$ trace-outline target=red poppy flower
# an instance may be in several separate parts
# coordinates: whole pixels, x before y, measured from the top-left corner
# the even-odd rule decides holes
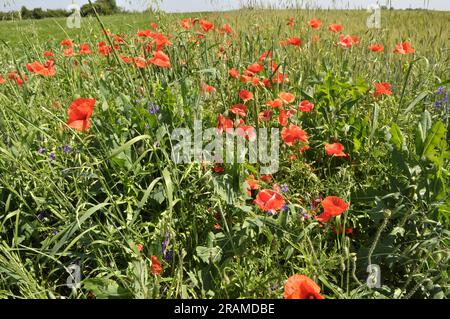
[[[202,92],[207,93],[211,93],[216,91],[216,89],[212,86],[205,83],[203,83],[201,87],[202,91]]]
[[[53,76],[55,75],[54,61],[52,60],[47,60],[44,65],[40,64],[40,63],[35,61],[35,62],[26,65],[26,66],[29,71],[33,73],[39,74],[46,77]]]
[[[231,77],[235,78],[239,78],[239,72],[234,68],[233,68],[228,71],[228,72]]]
[[[279,116],[278,121],[280,124],[280,125],[285,126],[288,124],[288,120],[295,112],[295,110],[289,110],[287,111],[281,108]]]
[[[68,110],[68,118],[67,125],[70,127],[79,131],[85,131],[89,130],[90,126],[90,118],[93,112],[94,107],[96,102],[96,100],[92,98],[80,98],[74,101],[73,101]]]
[[[239,96],[244,102],[244,103],[248,101],[253,99],[253,95],[250,91],[246,90],[242,90],[239,92]]]
[[[225,169],[222,164],[218,163],[216,163],[213,168],[213,170],[214,172],[219,174],[224,172],[225,170]]]
[[[284,102],[282,103],[288,104],[292,103],[295,99],[295,95],[291,93],[283,92],[282,91],[279,95],[279,98]]]
[[[146,67],[147,65],[147,63],[145,59],[141,57],[136,57],[138,58],[134,58],[134,63],[136,67],[142,69]]]
[[[220,114],[218,118],[218,128],[220,133],[221,133],[225,130],[230,129],[234,127],[233,125],[233,121],[225,117],[221,114]]]
[[[272,59],[273,57],[272,51],[268,51],[266,52],[265,52],[260,56],[259,61],[261,61],[261,62],[266,60],[268,58]]]
[[[90,54],[92,53],[90,48],[89,44],[80,44],[79,51],[80,54],[85,55]]]
[[[249,71],[253,73],[258,73],[264,70],[264,67],[258,63],[254,63],[254,64],[248,66],[247,69]]]
[[[380,44],[374,43],[376,44],[372,44],[368,46],[368,49],[373,52],[380,52],[384,51],[384,46]]]
[[[282,106],[283,105],[283,101],[280,99],[276,99],[274,100],[269,101],[265,104],[273,108],[278,108]]]
[[[357,45],[359,42],[359,38],[355,36],[351,36],[351,35],[344,36],[341,34],[339,38],[339,40],[338,45],[344,48],[348,48],[352,46],[353,45]]]
[[[284,299],[324,299],[324,297],[320,295],[320,287],[312,280],[308,276],[296,274],[288,278],[284,288]]]
[[[15,71],[13,71],[8,73],[8,79],[14,81],[15,81],[18,86],[22,86],[25,80],[26,82],[27,80],[27,78],[25,74],[20,74],[20,75]]]
[[[284,127],[282,130],[281,135],[282,139],[286,145],[290,146],[294,145],[295,142],[300,141],[307,143],[308,141],[308,136],[306,132],[299,127],[294,124],[290,124],[288,128]]]
[[[328,156],[344,157],[348,157],[349,155],[345,153],[344,152],[344,147],[342,144],[338,143],[334,143],[332,144],[326,144],[325,146],[325,150]]]
[[[203,31],[207,32],[212,29],[214,28],[214,24],[205,20],[201,20],[200,22],[201,28],[202,26]]]
[[[50,51],[45,51],[44,54],[45,57],[54,57],[54,53]]]
[[[227,33],[225,34],[230,34],[232,33],[232,29],[230,25],[229,24],[225,24],[221,26],[220,31],[222,34]]]
[[[267,111],[263,111],[258,114],[258,119],[261,121],[270,121],[271,117],[271,115],[272,111],[270,110],[265,110]]]
[[[1,74],[0,76],[0,85],[6,83],[6,78],[5,80]]]
[[[137,244],[136,247],[139,252],[142,252],[143,248],[144,248],[142,244]]]
[[[245,125],[241,124],[237,127],[236,132],[237,134],[244,137],[246,139],[250,141],[252,141],[256,140],[257,134],[256,136],[256,131],[254,127],[250,125]]]
[[[249,175],[246,179],[246,181],[251,190],[255,190],[259,189],[259,186],[258,182],[253,175]]]
[[[381,95],[390,95],[393,93],[389,90],[391,89],[391,85],[389,83],[385,82],[380,82],[382,83],[375,83],[375,89],[374,96],[377,97]]]
[[[61,46],[72,47],[74,45],[72,41],[69,39],[64,39],[64,40],[60,42]]]
[[[322,201],[323,213],[322,213],[316,217],[317,220],[321,222],[326,222],[331,218],[342,214],[349,208],[349,204],[348,204],[342,199],[336,196],[328,196]]]
[[[341,32],[343,28],[341,25],[337,24],[330,24],[328,30],[331,32]]]
[[[397,44],[396,45],[396,46],[393,52],[393,53],[398,54],[407,54],[414,53],[415,51],[415,49],[411,48],[409,42],[401,42]]]
[[[187,29],[193,28],[192,27],[192,25],[190,20],[188,19],[183,19],[180,23],[182,27],[182,28]]]
[[[288,39],[287,38],[287,43],[288,43],[294,46],[300,46],[302,42],[302,40],[300,38],[296,37],[292,37]]]
[[[312,19],[307,23],[312,27],[310,28],[317,29],[321,26],[322,23],[321,20],[317,19]]]
[[[105,56],[108,56],[109,54],[113,50],[111,46],[106,45],[106,43],[104,42],[99,42],[97,45],[99,53]]]
[[[257,194],[256,198],[254,202],[259,208],[265,211],[274,211],[279,210],[284,206],[285,202],[282,196],[276,192],[272,190],[263,190]]]
[[[70,47],[66,49],[65,48],[64,53],[65,57],[72,57],[73,55],[73,49],[74,48]]]
[[[265,182],[269,182],[272,178],[272,175],[268,174],[270,175],[263,175],[260,177],[260,181],[261,180]]]
[[[151,255],[151,270],[152,274],[157,275],[161,275],[163,271],[163,268],[159,260],[158,261],[158,257],[153,255],[152,257]]]
[[[152,22],[150,25],[151,28],[155,30],[159,29],[158,28],[158,25],[157,24]]]
[[[149,63],[157,66],[163,68],[170,68],[171,66],[169,57],[163,52],[161,51],[157,51],[153,52],[153,58],[149,60]]]
[[[289,20],[288,21],[287,26],[293,27],[295,24],[295,18],[291,17],[287,19]]]
[[[301,112],[311,112],[313,110],[314,106],[315,105],[308,100],[305,100],[301,102],[298,107]]]
[[[345,231],[340,225],[336,231],[336,229],[333,225],[331,229],[333,231],[331,232],[338,234],[343,234],[341,233],[345,232],[345,234],[352,234],[353,232],[353,228],[345,228]]]
[[[237,104],[233,106],[229,109],[233,114],[235,114],[241,116],[241,117],[245,117],[247,114],[247,106],[246,106],[243,104]]]

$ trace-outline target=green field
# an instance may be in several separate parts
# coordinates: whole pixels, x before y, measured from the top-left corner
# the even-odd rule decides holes
[[[65,19],[53,19],[0,22],[0,298],[287,298],[287,279],[296,274],[307,276],[320,288],[320,295],[328,299],[367,298],[449,298],[450,155],[449,52],[448,42],[449,12],[382,10],[380,30],[366,27],[367,11],[299,10],[242,10],[222,13],[174,14],[132,14],[100,17],[104,30],[96,17],[83,18],[80,29],[67,29]],[[261,163],[224,163],[220,172],[212,162],[175,164],[171,156],[173,145],[170,134],[175,128],[194,127],[194,120],[201,120],[204,127],[218,127],[218,114],[256,128],[289,128],[280,119],[284,110],[296,110],[287,121],[307,132],[308,140],[289,144],[282,133],[278,170],[268,179],[260,173]],[[156,46],[151,38],[138,37],[136,33],[149,28],[153,21],[170,42],[161,48],[170,59],[170,67],[164,68],[149,62],[139,69],[137,61],[151,61]],[[79,131],[71,124],[69,106],[78,98],[96,99],[89,129]],[[182,18],[198,18],[213,22],[216,28],[229,23],[233,33],[204,32],[197,22],[191,30],[179,27]],[[329,196],[340,197],[349,207],[325,222],[317,217],[327,210],[323,200]],[[44,50],[54,52],[55,75],[42,76],[26,67],[34,61],[44,63]],[[282,196],[283,209],[265,210],[253,202],[268,189]],[[346,49],[339,45],[339,34],[327,30],[333,22],[343,26],[342,35],[357,35],[359,42]],[[256,62],[264,68],[249,75],[257,84],[232,78],[227,71],[235,67],[240,73]],[[67,288],[68,266],[75,263],[81,266],[81,286]],[[366,284],[368,264],[377,264],[381,271],[381,286],[370,287]],[[295,100],[274,109],[266,104],[280,96],[281,91],[295,94]],[[99,41],[114,45],[118,35],[123,41],[105,57],[97,51]],[[330,156],[324,151],[327,144],[342,143],[345,154]],[[415,53],[393,54],[396,43],[409,42]],[[60,41],[71,38],[75,55],[66,57]],[[392,94],[375,95],[376,83],[389,83]],[[228,109],[239,103],[245,104],[246,115],[236,116]],[[315,105],[311,112],[300,111],[297,105],[307,99]],[[302,46],[280,45],[280,41],[299,36]],[[245,88],[253,93],[253,99],[245,101],[237,94]],[[320,29],[312,29],[307,22],[315,17],[323,21]],[[376,43],[384,45],[384,52],[371,52],[367,46]],[[258,182],[258,189],[247,192],[250,175]],[[92,53],[78,54],[80,44],[89,44]],[[266,122],[257,115],[270,109],[272,118]],[[273,61],[259,58],[266,51],[273,52]],[[215,87],[215,92],[203,92],[204,83]],[[286,26],[289,17],[296,18],[294,27]],[[162,272],[154,269],[161,262]],[[128,57],[139,59],[125,63]]]

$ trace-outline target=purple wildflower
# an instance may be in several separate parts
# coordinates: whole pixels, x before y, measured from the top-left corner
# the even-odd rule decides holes
[[[285,184],[284,183],[281,187],[281,191],[284,193],[287,193],[289,191],[289,187]]]

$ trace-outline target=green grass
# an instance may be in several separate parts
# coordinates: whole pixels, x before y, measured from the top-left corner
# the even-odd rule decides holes
[[[124,35],[127,41],[119,53],[136,57],[143,49],[134,34],[156,21],[164,34],[170,34],[172,45],[164,49],[171,59],[172,69],[150,66],[142,70],[116,61],[114,54],[106,58],[97,54],[64,58],[59,42],[69,36],[76,44],[89,43],[94,52],[98,41],[106,41],[96,18],[84,18],[81,30],[66,29],[64,19],[0,22],[0,75],[17,69],[29,78],[21,88],[11,80],[0,86],[0,297],[33,298],[86,298],[91,292],[98,298],[283,298],[283,285],[291,274],[306,274],[319,285],[325,298],[449,298],[448,272],[449,252],[449,111],[435,106],[439,86],[449,92],[448,12],[408,11],[382,11],[382,29],[366,29],[366,11],[247,11],[187,15],[207,18],[217,25],[228,23],[238,32],[235,38],[210,34],[197,45],[191,40],[192,32],[179,28],[178,21],[186,15],[142,14],[101,17],[103,23],[112,33]],[[255,125],[256,109],[263,110],[266,102],[284,91],[296,94],[296,103],[307,98],[316,105],[312,113],[293,115],[292,121],[310,134],[310,149],[293,161],[288,158],[295,149],[281,145],[279,170],[270,182],[260,182],[261,190],[286,183],[290,190],[283,195],[290,208],[271,217],[259,210],[241,187],[249,173],[258,177],[259,164],[226,165],[224,174],[214,173],[210,164],[175,165],[171,159],[170,131],[179,127],[192,127],[195,118],[202,118],[204,127],[216,127],[218,115],[239,102],[238,91],[246,87],[255,93],[255,100],[250,102],[248,124]],[[289,81],[263,90],[230,78],[227,72],[232,66],[241,71],[270,49]],[[347,212],[322,226],[313,218],[302,219],[303,209],[311,215],[310,203],[319,196],[338,196],[351,204]],[[78,97],[93,97],[97,100],[89,132],[81,133],[67,128],[67,107]],[[43,51],[51,49],[56,53],[56,76],[46,78],[28,73],[25,64],[44,60]],[[347,50],[334,46],[339,36],[326,30],[334,22],[344,25],[343,33],[361,36],[360,44]],[[370,289],[365,284],[368,261],[381,266],[382,288]],[[76,261],[82,266],[82,288],[66,288],[67,267]],[[351,159],[326,157],[323,145],[336,141],[343,144]],[[416,53],[403,56],[391,54],[396,43],[409,40]],[[390,82],[393,95],[373,98],[375,82]],[[302,49],[279,46],[279,41],[294,35],[303,39]],[[162,260],[164,271],[159,277],[151,274],[150,257],[154,254]],[[308,27],[308,19],[318,16],[324,24],[318,32]],[[366,47],[375,41],[385,45],[385,53],[371,53]],[[160,246],[166,239],[174,257],[165,260]],[[201,94],[200,85],[205,82],[217,88],[215,94]],[[159,115],[148,114],[147,102],[154,102],[161,107]],[[335,234],[331,228],[352,227],[353,234]],[[285,25],[289,16],[297,17],[293,30]],[[227,60],[218,56],[220,46],[226,51]],[[318,43],[311,41],[313,35],[321,35]],[[61,150],[64,145],[71,146],[68,154]],[[137,252],[136,244],[143,244],[143,252]],[[258,125],[279,126],[276,121]],[[63,108],[51,107],[57,101]],[[42,146],[47,153],[37,153]]]

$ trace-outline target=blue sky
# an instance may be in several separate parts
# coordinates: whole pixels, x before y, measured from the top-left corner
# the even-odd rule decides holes
[[[239,8],[240,4],[247,1],[243,0],[160,0],[160,8],[168,12],[183,12],[223,10]],[[47,9],[65,8],[72,3],[72,0],[0,0],[0,11],[5,11],[16,10],[24,5],[29,8],[39,7]],[[331,8],[335,7],[340,8],[365,8],[369,5],[378,1],[382,4],[388,0],[293,0],[289,2],[306,3],[311,3],[319,7],[326,8]],[[420,7],[425,8],[450,11],[450,0],[390,0],[394,8],[407,8],[411,7],[416,8]],[[155,2],[155,0],[116,0],[119,6],[134,10],[142,10],[148,7],[149,3]],[[259,0],[259,2],[271,4],[285,3],[290,1],[272,0]],[[88,2],[87,0],[74,0],[74,2],[82,5]]]

